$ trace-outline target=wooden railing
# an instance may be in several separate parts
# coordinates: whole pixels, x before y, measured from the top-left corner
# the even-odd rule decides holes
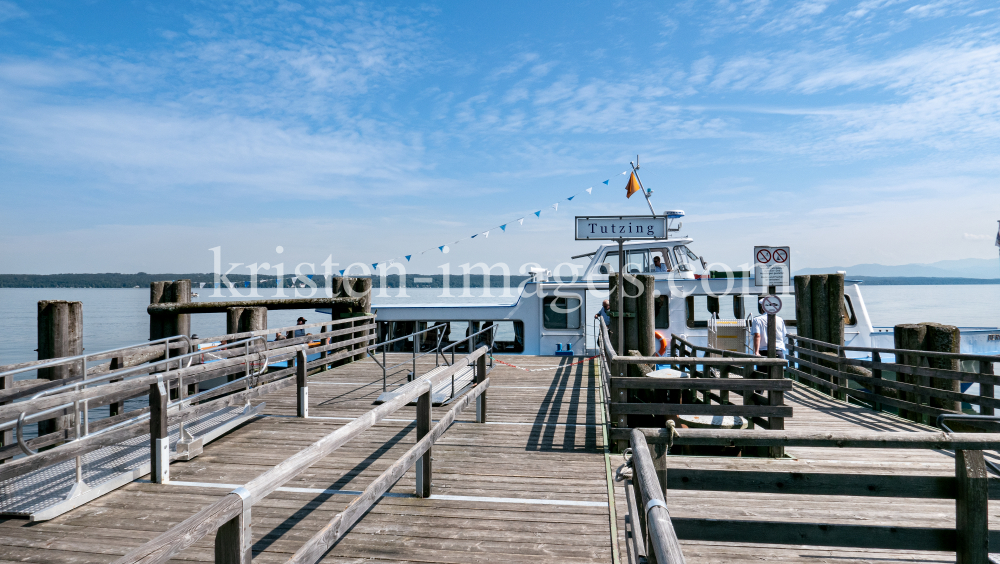
[[[217,531],[215,539],[215,564],[249,564],[251,560],[251,544],[250,516],[252,506],[308,468],[346,443],[413,400],[417,400],[417,443],[373,482],[364,492],[301,547],[288,561],[300,564],[313,564],[399,479],[412,464],[417,463],[417,495],[423,498],[431,494],[431,445],[448,427],[460,411],[475,399],[477,403],[477,422],[486,422],[486,390],[490,384],[486,374],[486,348],[482,347],[447,369],[418,378],[419,384],[341,427],[159,536],[116,560],[114,564],[162,563],[207,535]],[[432,429],[431,424],[431,391],[435,385],[474,362],[476,368],[475,385]]]
[[[792,389],[792,383],[782,378],[782,368],[787,364],[783,359],[765,358],[734,353],[727,357],[697,356],[692,352],[690,356],[650,357],[617,355],[611,345],[606,326],[601,319],[598,346],[601,357],[602,380],[607,383],[605,392],[612,428],[611,433],[619,452],[625,448],[629,439],[629,416],[731,416],[746,418],[749,425],[775,430],[784,429],[784,418],[793,416],[792,408],[784,404],[783,392]],[[669,365],[682,372],[683,377],[673,378],[627,377],[627,365]],[[679,397],[641,401],[632,390],[679,390]],[[742,397],[741,405],[730,402],[730,391]],[[770,456],[782,456],[781,448],[775,448],[770,451]],[[691,346],[687,341],[679,340],[675,348]],[[762,368],[768,372],[755,372],[755,367]],[[730,378],[731,374],[741,378]]]
[[[937,415],[962,412],[960,403],[955,410],[932,406],[931,398],[937,399],[939,404],[963,402],[978,406],[982,415],[993,415],[1000,402],[994,395],[996,385],[1000,383],[1000,377],[994,375],[994,362],[1000,362],[1000,356],[994,356],[909,350],[840,346],[794,335],[788,335],[789,361],[793,364],[787,368],[789,376],[843,399],[849,397],[867,404],[878,411],[888,407],[897,409],[900,415],[912,419],[922,419],[925,414],[930,424]],[[934,381],[951,383],[955,381],[980,384],[978,396],[930,386]],[[931,363],[950,363],[958,360],[960,366],[971,361],[975,365],[976,371],[954,370],[930,367]],[[870,355],[870,359],[847,358],[849,353],[860,353]],[[892,355],[894,362],[883,362],[883,355]],[[849,385],[853,380],[855,387]]]
[[[988,499],[1000,499],[998,478],[989,478],[982,451],[1000,449],[1000,433],[895,432],[836,433],[742,430],[681,429],[634,429],[631,436],[634,469],[643,500],[656,498],[657,490],[694,490],[782,495],[786,494],[899,498],[954,499],[956,509],[956,528],[910,527],[764,521],[739,519],[697,518],[670,518],[667,508],[657,509],[644,502],[645,512],[630,505],[630,520],[634,528],[647,527],[654,554],[662,563],[666,547],[679,547],[677,540],[871,548],[896,550],[955,551],[960,563],[987,563],[990,547],[1000,547],[1000,532],[988,529]],[[741,471],[664,468],[651,480],[652,468],[647,443],[663,445],[705,445],[754,447],[883,448],[953,450],[955,454],[955,476],[834,474],[828,473]],[[643,538],[640,530],[634,537]]]
[[[14,429],[19,440],[0,446],[0,461],[24,453],[30,456],[0,464],[0,481],[17,476],[152,432],[154,438],[166,436],[167,426],[185,422],[229,406],[243,405],[250,400],[295,383],[296,366],[268,370],[266,365],[293,359],[300,353],[327,353],[308,364],[307,368],[324,368],[332,362],[356,355],[354,345],[371,343],[374,316],[360,317],[292,327],[232,334],[206,339],[187,339],[146,347],[136,347],[115,352],[132,354],[134,359],[149,358],[144,364],[101,370],[102,365],[88,368],[86,376],[29,386],[32,397],[25,400],[26,392],[21,388],[0,392],[0,401],[14,401],[0,406],[0,430]],[[20,436],[26,423],[60,415],[65,410],[73,411],[73,427],[25,440]],[[125,400],[149,395],[148,406],[90,422],[90,410],[110,404],[123,405]],[[279,331],[305,329],[320,326],[320,334],[268,342],[265,335]],[[212,389],[191,395],[191,389],[201,382],[227,376],[235,379]],[[74,357],[39,362],[20,367],[34,369],[64,363],[83,363],[87,360]],[[187,353],[187,346],[228,341],[225,345]],[[59,443],[65,443],[42,452],[36,450]],[[365,332],[363,337],[347,338],[360,331]],[[169,348],[172,356],[164,358],[164,351]],[[361,326],[355,326],[359,319],[368,322]],[[322,345],[311,346],[317,339]],[[90,359],[102,357],[96,353]]]

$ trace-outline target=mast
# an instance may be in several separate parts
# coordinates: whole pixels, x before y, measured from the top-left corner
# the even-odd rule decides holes
[[[634,163],[630,161],[630,165],[643,193],[649,207],[651,214],[655,219],[656,213],[651,203],[648,192],[644,188],[637,172],[639,168],[638,161],[639,163],[639,157],[638,154],[636,160]]]

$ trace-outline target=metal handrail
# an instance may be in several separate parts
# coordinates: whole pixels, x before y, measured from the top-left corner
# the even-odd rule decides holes
[[[490,327],[483,329],[449,345],[439,350],[441,357],[445,362],[446,365],[450,366],[454,364],[455,360],[455,347],[460,344],[488,331],[494,332],[491,336],[489,344],[488,353],[490,360],[490,367],[493,368],[493,349],[495,345],[495,331],[500,326],[494,322]],[[452,356],[451,363],[448,363],[445,353],[448,349],[452,349],[451,354]],[[437,364],[437,355],[436,357],[436,366]],[[472,344],[470,342],[470,350]]]
[[[871,347],[862,347],[843,345],[839,345],[791,334],[787,338],[819,346],[837,351],[874,352],[895,354],[899,353],[909,355],[915,355],[956,360],[990,361],[995,362],[1000,362],[1000,355],[978,355],[970,353],[951,353],[945,352],[887,348]]]
[[[387,372],[408,363],[406,362],[399,363],[390,367],[386,366],[387,345],[396,342],[413,339],[412,375],[415,377],[416,373],[416,360],[433,352],[436,354],[440,348],[441,340],[444,334],[443,331],[439,333],[437,345],[433,350],[417,355],[418,344],[416,335],[425,333],[445,327],[445,324],[438,324],[431,327],[403,336],[387,341],[370,345],[366,349],[366,353],[382,368],[383,374],[383,392],[387,391]],[[382,361],[380,364],[376,357],[370,351],[382,347]]]
[[[92,358],[114,352],[144,347],[155,345],[162,342],[168,342],[175,339],[182,339],[186,340],[189,351],[192,344],[190,337],[183,335],[177,335],[169,337],[163,338],[140,345],[131,345],[114,348],[94,353],[89,353],[68,357],[62,357],[50,359],[45,362],[22,368],[0,372],[0,378],[16,374],[83,360],[84,372],[84,378],[86,378],[86,359]],[[165,348],[165,355],[169,355],[169,346]]]

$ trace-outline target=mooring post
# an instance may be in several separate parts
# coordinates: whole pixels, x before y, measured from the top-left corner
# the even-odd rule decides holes
[[[422,498],[428,498],[431,494],[432,466],[431,460],[432,452],[430,447],[416,463],[416,496]],[[417,415],[416,419],[417,433],[417,442],[429,433],[432,425],[432,407],[431,386],[428,382],[428,390],[419,396],[417,403]]]
[[[39,361],[83,354],[82,302],[57,301],[39,301],[37,305],[37,351]],[[84,368],[76,362],[38,370],[38,379],[58,380],[76,377],[84,374]],[[40,421],[38,425],[39,436],[66,429],[71,426],[70,417],[65,411],[61,417]]]
[[[150,315],[150,341],[177,335],[190,335],[190,314],[155,313]],[[159,281],[150,283],[150,304],[171,303],[191,303],[191,280],[177,280],[175,281]]]
[[[487,404],[486,391],[484,391],[477,397],[476,410],[476,423],[487,423]],[[477,386],[484,382],[486,378],[486,355],[484,354],[477,359],[475,374],[475,383]]]
[[[252,564],[252,546],[251,513],[252,501],[250,492],[245,488],[240,486],[229,495],[235,494],[239,495],[242,501],[242,510],[240,514],[224,524],[217,530],[214,549],[215,555],[215,564]]]
[[[324,338],[320,339],[320,344],[324,347],[329,344],[330,340],[327,336]],[[323,359],[327,358],[328,352],[324,350],[324,351],[320,353],[320,358]],[[328,370],[328,365],[324,363],[320,367],[321,372]],[[320,329],[320,333],[327,333],[327,326],[323,325]],[[331,332],[333,330],[333,326],[331,324],[330,328]]]
[[[307,361],[307,356],[304,350],[297,351],[295,360],[296,366],[296,379],[298,394],[297,416],[301,418],[308,418],[308,398],[307,375],[308,366]]]
[[[159,376],[156,383],[150,384],[150,394],[149,398],[150,414],[151,482],[160,484],[167,483],[169,479],[169,469],[170,457],[167,412],[169,394],[163,378]]]
[[[956,548],[957,564],[989,564],[988,498],[988,477],[982,451],[966,450],[955,450],[956,476]]]

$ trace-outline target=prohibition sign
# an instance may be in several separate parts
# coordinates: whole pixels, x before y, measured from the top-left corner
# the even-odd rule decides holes
[[[782,263],[786,261],[788,257],[786,251],[783,249],[776,249],[773,253],[772,257],[775,262]]]
[[[756,254],[756,258],[759,263],[766,263],[770,262],[771,258],[771,252],[766,249],[760,249]]]

